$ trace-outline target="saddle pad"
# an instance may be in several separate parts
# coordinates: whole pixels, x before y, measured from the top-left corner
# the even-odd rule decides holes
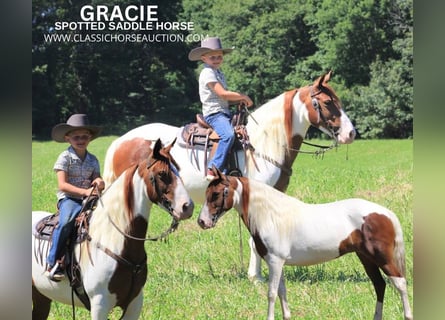
[[[55,228],[59,222],[59,213],[55,213],[45,217],[38,221],[33,228],[33,233],[36,238],[49,241],[51,238]],[[78,215],[74,222],[74,226],[72,232],[72,236],[75,236],[74,243],[80,243],[86,240],[88,235],[88,229],[89,221],[92,215],[92,210],[87,210],[89,211],[84,211]]]
[[[34,225],[33,230],[32,230],[35,237],[41,239],[48,240],[50,239],[55,228],[59,221],[59,214],[57,213],[55,214],[51,214],[43,218]]]
[[[181,147],[188,148],[196,148],[203,151],[207,141],[207,148],[210,149],[213,145],[213,140],[209,139],[209,135],[213,130],[199,126],[199,124],[195,123],[190,123],[178,129],[177,142]]]

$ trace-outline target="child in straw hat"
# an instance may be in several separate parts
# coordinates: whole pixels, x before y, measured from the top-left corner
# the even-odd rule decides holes
[[[104,189],[105,185],[100,175],[100,168],[98,159],[92,154],[87,151],[88,144],[100,134],[101,127],[90,125],[86,114],[74,114],[68,119],[67,123],[62,123],[55,126],[52,131],[52,138],[57,142],[67,142],[71,145],[60,154],[54,166],[54,170],[57,174],[58,186],[57,199],[58,197],[59,223],[54,230],[52,239],[52,243],[47,260],[47,274],[50,279],[54,281],[60,281],[64,276],[63,272],[58,261],[64,254],[66,243],[73,227],[75,218],[79,213],[82,207],[82,199],[91,195],[96,195]]]
[[[228,48],[223,48],[220,39],[216,37],[210,37],[201,41],[201,46],[191,50],[188,57],[192,61],[202,61],[204,65],[199,77],[199,92],[203,115],[206,121],[216,132],[220,138],[219,144],[214,156],[208,163],[207,175],[207,179],[211,180],[215,178],[211,169],[213,165],[224,172],[227,155],[235,139],[235,135],[230,120],[229,102],[234,103],[240,103],[249,107],[253,105],[252,100],[246,95],[236,92],[228,90],[224,75],[220,69],[222,64],[224,55],[230,53],[234,49]]]

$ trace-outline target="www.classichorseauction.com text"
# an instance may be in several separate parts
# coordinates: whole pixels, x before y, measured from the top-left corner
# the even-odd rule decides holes
[[[49,28],[48,33],[44,34],[44,41],[47,42],[180,42],[198,42],[207,36],[197,34],[193,34],[194,28],[194,22],[188,21],[159,21],[158,14],[158,5],[130,5],[123,8],[117,5],[111,7],[104,5],[86,5],[81,7],[79,14],[81,21],[56,21],[53,27]]]

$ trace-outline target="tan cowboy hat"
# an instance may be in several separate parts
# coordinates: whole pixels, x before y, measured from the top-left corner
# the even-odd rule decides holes
[[[90,140],[97,138],[103,127],[91,125],[89,123],[88,116],[85,114],[74,114],[69,117],[66,123],[62,123],[57,125],[53,127],[52,132],[52,138],[57,142],[66,142],[65,139],[66,134],[73,130],[86,129],[90,131],[92,136]]]
[[[227,54],[233,51],[233,48],[222,48],[221,40],[217,37],[210,37],[203,39],[201,42],[201,47],[195,48],[191,50],[188,56],[189,60],[193,61],[197,61],[201,59],[201,56],[209,52],[214,51],[222,50],[224,54]]]

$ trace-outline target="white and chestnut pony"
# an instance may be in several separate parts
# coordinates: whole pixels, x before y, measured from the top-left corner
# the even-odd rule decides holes
[[[80,267],[84,288],[90,303],[91,320],[105,320],[112,308],[119,306],[123,311],[122,319],[139,319],[143,301],[143,289],[147,276],[147,263],[144,242],[149,222],[150,211],[153,203],[168,211],[172,218],[177,221],[190,218],[193,214],[194,204],[188,194],[178,173],[179,168],[170,153],[173,144],[163,147],[159,139],[152,150],[148,142],[141,139],[146,151],[144,160],[130,167],[104,191],[91,218],[88,232],[89,240],[75,245],[75,255]],[[72,292],[68,278],[58,282],[50,281],[45,274],[47,256],[50,243],[34,236],[35,225],[43,218],[51,214],[49,212],[35,211],[32,216],[33,231],[32,242],[32,296],[33,304],[32,319],[47,319],[52,300],[80,307],[86,307]]]
[[[214,168],[217,178],[210,182],[206,191],[206,200],[198,219],[198,224],[204,229],[213,228],[224,213],[233,207],[237,210],[255,243],[258,252],[268,265],[269,270],[268,309],[268,320],[274,319],[274,307],[277,293],[280,299],[283,317],[290,320],[290,311],[287,301],[283,265],[305,266],[317,264],[331,260],[355,251],[373,284],[377,297],[374,320],[382,319],[384,295],[386,284],[381,274],[380,269],[386,274],[400,294],[403,305],[405,319],[413,319],[409,304],[405,274],[405,256],[403,236],[400,222],[395,214],[383,206],[361,199],[349,199],[323,204],[308,204],[287,195],[263,183],[252,179],[226,176]]]
[[[340,101],[334,91],[328,83],[331,77],[331,72],[321,76],[311,85],[289,91],[281,94],[257,109],[249,115],[246,127],[251,145],[255,148],[254,152],[237,151],[238,164],[242,175],[261,181],[281,191],[287,188],[292,172],[292,166],[308,129],[311,125],[326,133],[335,140],[335,143],[346,144],[353,142],[356,132],[350,120],[341,107]],[[103,176],[106,183],[112,182],[129,164],[127,150],[123,150],[122,143],[138,136],[148,140],[155,140],[159,138],[166,144],[181,134],[182,128],[172,126],[160,123],[154,123],[141,126],[130,131],[112,142],[106,153]],[[171,150],[172,154],[182,168],[181,173],[185,186],[195,203],[203,203],[205,191],[208,182],[205,178],[206,170],[203,160],[209,158],[209,152],[182,147],[177,143]],[[248,272],[249,278],[263,279],[261,275],[261,260],[254,250],[253,241],[250,239],[251,255]],[[203,163],[199,167],[196,163]]]

